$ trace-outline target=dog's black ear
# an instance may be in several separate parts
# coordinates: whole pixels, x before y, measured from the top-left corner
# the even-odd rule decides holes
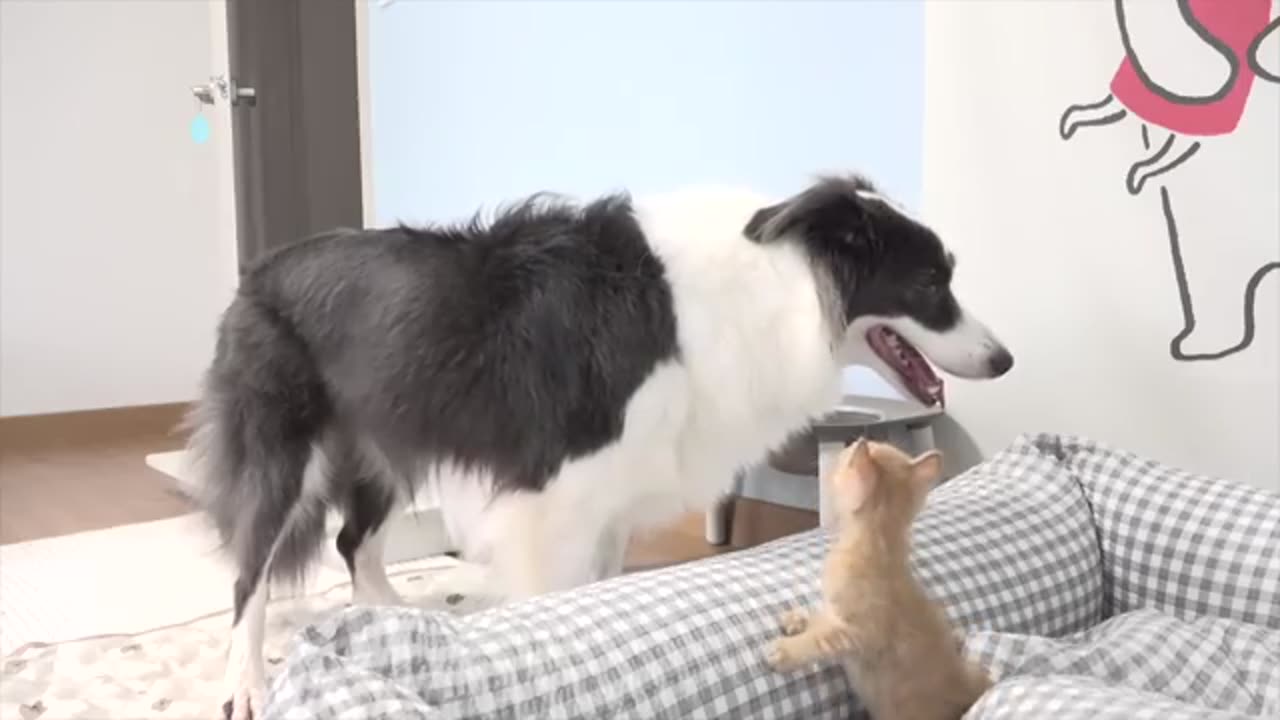
[[[756,243],[767,243],[777,238],[781,233],[774,222],[789,204],[784,202],[758,210],[751,218],[742,231],[744,236]]]
[[[859,248],[874,239],[874,232],[862,201],[855,192],[838,183],[825,183],[784,202],[758,210],[743,229],[743,234],[752,241],[763,244],[772,242],[790,233],[800,232],[827,246],[838,245]]]
[[[743,229],[743,235],[757,243],[764,244],[773,242],[783,236],[796,231],[811,222],[814,203],[808,192],[780,203],[758,210]]]

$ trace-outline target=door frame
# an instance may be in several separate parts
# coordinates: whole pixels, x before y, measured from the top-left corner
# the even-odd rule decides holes
[[[232,82],[231,110],[238,261],[241,270],[267,254],[310,235],[340,227],[365,226],[364,194],[368,183],[362,164],[361,117],[360,80],[363,64],[360,59],[364,22],[356,22],[364,3],[305,0],[225,0],[229,76]],[[253,99],[237,98],[235,90],[252,87]]]
[[[360,155],[362,200],[364,227],[373,227],[376,222],[376,197],[373,184],[372,109],[370,50],[370,12],[372,3],[368,0],[352,0],[355,10],[357,79],[357,97],[359,108]],[[384,10],[393,0],[382,0],[377,7]]]

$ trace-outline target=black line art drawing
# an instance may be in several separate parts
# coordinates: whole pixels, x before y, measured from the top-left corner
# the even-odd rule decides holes
[[[1178,0],[1174,3],[1143,0],[1113,0],[1124,56],[1111,82],[1110,93],[1098,101],[1069,105],[1059,119],[1058,135],[1064,141],[1070,140],[1083,128],[1113,125],[1132,116],[1139,121],[1143,155],[1131,164],[1125,178],[1125,188],[1133,197],[1142,194],[1148,183],[1184,165],[1202,149],[1202,139],[1228,135],[1236,129],[1257,80],[1280,83],[1280,17],[1273,17],[1273,0]],[[1196,304],[1168,186],[1159,182],[1159,193],[1183,325],[1170,341],[1170,355],[1177,361],[1219,360],[1249,348],[1256,334],[1255,299],[1259,285],[1267,276],[1280,269],[1280,258],[1262,263],[1249,276],[1242,290],[1242,324],[1239,341],[1219,350],[1198,352],[1185,347],[1197,329]],[[1171,67],[1169,51],[1148,53],[1154,39],[1159,41],[1172,32],[1184,35],[1179,40],[1194,58],[1214,66],[1218,72],[1187,72]],[[1189,59],[1173,57],[1185,67]]]

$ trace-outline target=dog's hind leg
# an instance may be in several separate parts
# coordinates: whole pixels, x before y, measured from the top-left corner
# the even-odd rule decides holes
[[[235,606],[230,643],[224,677],[224,688],[228,697],[221,708],[224,720],[246,720],[264,711],[266,676],[262,654],[263,650],[266,605],[269,598],[269,584],[264,578],[242,575],[235,583]]]
[[[399,605],[403,602],[390,583],[385,573],[384,552],[387,532],[402,506],[394,487],[375,478],[359,475],[346,492],[344,524],[336,540],[337,549],[343,558],[352,577],[352,603],[359,605]]]
[[[234,562],[237,573],[233,595],[233,623],[225,678],[227,698],[221,710],[231,720],[247,720],[264,709],[266,679],[262,647],[269,582],[275,578],[299,579],[323,543],[328,480],[322,454],[312,449],[331,417],[324,386],[305,347],[276,314],[245,297],[238,297],[227,311],[219,332],[218,349],[201,398],[188,422],[193,430],[190,446],[204,477],[196,497],[215,525]]]
[[[224,681],[228,697],[223,707],[223,715],[230,720],[247,720],[262,712],[265,700],[266,675],[263,654],[264,629],[270,582],[273,576],[296,578],[319,547],[324,531],[324,507],[319,495],[306,480],[307,456],[300,453],[279,452],[273,474],[280,480],[270,480],[279,494],[258,497],[256,506],[248,515],[249,522],[241,526],[240,536],[233,539],[238,576],[234,586],[232,632]]]

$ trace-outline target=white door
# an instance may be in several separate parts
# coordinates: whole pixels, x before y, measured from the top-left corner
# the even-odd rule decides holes
[[[224,101],[203,109],[211,130],[207,143],[194,140],[191,125],[200,109],[190,88],[226,71],[227,46],[224,2],[129,0],[0,1],[0,288],[0,416],[182,401],[193,398],[201,372],[212,356],[213,328],[236,283],[235,221],[229,111]]]

